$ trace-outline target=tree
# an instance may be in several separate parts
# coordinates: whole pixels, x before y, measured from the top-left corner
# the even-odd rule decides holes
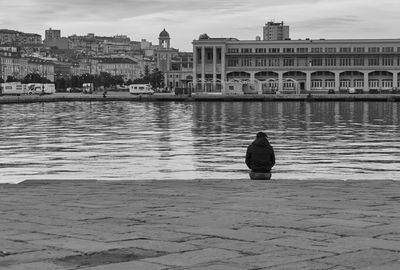
[[[36,73],[30,73],[25,76],[25,77],[22,81],[22,83],[50,83],[51,81],[44,77],[43,77]]]
[[[154,88],[159,88],[164,86],[164,76],[162,72],[156,68],[155,68],[150,75],[149,82],[152,86]]]
[[[0,76],[0,83],[4,83],[4,81]]]
[[[18,79],[14,78],[16,77],[11,76],[7,76],[6,82],[18,82]]]

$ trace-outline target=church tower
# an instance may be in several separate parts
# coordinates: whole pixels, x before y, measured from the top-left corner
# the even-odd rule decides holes
[[[165,85],[169,85],[168,80],[168,73],[171,69],[171,60],[173,52],[173,49],[171,49],[170,44],[170,36],[168,32],[164,29],[163,30],[159,35],[159,47],[157,50],[157,67],[164,75]]]

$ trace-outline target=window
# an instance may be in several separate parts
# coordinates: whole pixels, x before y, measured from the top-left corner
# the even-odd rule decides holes
[[[340,83],[340,87],[342,88],[346,88],[350,87],[351,81],[349,80],[341,80]]]
[[[286,53],[294,53],[295,52],[294,48],[283,48],[283,52]]]
[[[379,66],[379,58],[369,58],[368,61],[368,65],[371,66]]]
[[[239,53],[239,49],[237,48],[228,48],[228,53]]]
[[[323,52],[323,48],[311,48],[311,52],[314,53],[322,53]]]
[[[359,88],[363,88],[364,86],[364,81],[360,79],[356,79],[355,81],[354,79],[354,87]]]
[[[368,49],[368,53],[369,52],[373,53],[380,52],[380,48],[378,47],[369,47]]]
[[[279,58],[270,58],[272,59],[268,59],[268,65],[271,66],[279,66]]]
[[[364,66],[365,60],[364,62],[364,58],[360,57],[356,57],[355,59],[354,57],[354,66]]]
[[[393,52],[394,52],[394,48],[392,47],[383,47],[382,50],[382,52],[390,52],[388,53]]]
[[[308,53],[308,48],[297,48],[297,53]]]
[[[351,59],[349,58],[340,58],[339,61],[339,65],[342,66],[350,66],[351,64]]]
[[[322,58],[313,58],[311,61],[311,65],[314,66],[322,66]]]
[[[336,53],[336,48],[334,47],[328,47],[330,48],[325,48],[325,52],[328,53]]]
[[[251,58],[243,58],[242,61],[242,66],[252,66],[252,63]]]
[[[311,87],[315,89],[316,88],[322,88],[323,82],[322,80],[312,80],[311,83]]]
[[[393,66],[394,62],[394,59],[392,58],[383,58],[382,61],[382,65],[385,66]]]
[[[279,53],[280,51],[280,49],[278,48],[269,48],[269,53]]]
[[[256,66],[266,66],[267,62],[267,59],[265,58],[256,58]]]
[[[325,61],[325,65],[328,66],[336,66],[336,58],[326,58]]]
[[[252,48],[242,48],[241,51],[241,53],[252,53]]]
[[[257,53],[266,53],[266,48],[256,48],[255,51]]]
[[[235,59],[228,59],[228,66],[233,67],[238,66],[239,64],[239,62],[237,58],[233,58]]]
[[[294,66],[294,58],[284,58],[283,61],[283,66]]]
[[[356,47],[352,49],[354,50],[352,51],[359,53],[365,52],[365,48],[363,47]]]
[[[340,50],[341,53],[350,53],[351,52],[351,48],[349,47],[341,47]]]

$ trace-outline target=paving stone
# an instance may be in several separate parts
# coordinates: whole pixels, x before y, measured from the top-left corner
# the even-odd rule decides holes
[[[248,265],[256,267],[269,267],[288,264],[298,263],[311,260],[313,259],[324,258],[327,256],[333,255],[332,253],[328,253],[309,250],[301,249],[288,248],[278,251],[251,256],[245,256],[238,258],[234,258],[229,261],[234,262],[239,264]]]
[[[194,245],[193,245],[186,243],[179,243],[167,241],[147,240],[133,240],[129,241],[124,241],[112,242],[122,247],[136,247],[138,248],[165,252],[172,253],[182,252],[187,251],[199,249],[199,248]]]
[[[73,238],[55,238],[57,239],[34,240],[29,243],[42,247],[54,247],[58,248],[71,250],[83,252],[94,252],[107,250],[112,249],[120,248],[120,246],[116,244],[108,243],[104,243],[95,241],[85,240]]]
[[[298,262],[275,266],[269,267],[266,269],[271,270],[330,270],[334,269],[334,266],[332,265],[314,262],[312,261],[307,261],[303,262]],[[338,270],[340,269],[335,269]]]
[[[40,262],[34,262],[32,263],[22,264],[18,264],[6,267],[1,267],[0,265],[0,270],[64,270],[73,269],[71,268],[65,268],[52,263]]]
[[[382,265],[374,266],[369,266],[361,268],[356,268],[359,270],[399,270],[400,268],[400,258],[399,260]]]
[[[133,262],[128,262],[113,264],[103,265],[94,267],[84,268],[80,268],[78,269],[87,270],[137,270],[164,270],[168,269],[168,267],[152,263],[147,262],[135,261],[131,261]]]
[[[243,270],[248,268],[241,266],[233,266],[228,264],[224,264],[218,263],[219,264],[215,264],[208,266],[203,266],[195,267],[185,268],[182,270]]]
[[[332,256],[325,258],[321,259],[317,259],[316,261],[335,265],[339,265],[349,267],[359,268],[372,267],[379,267],[397,260],[400,260],[400,252],[396,252],[387,250],[375,249],[366,249],[368,250],[363,250],[341,254],[336,256]]]
[[[390,181],[334,181],[326,179],[319,181],[296,181],[288,180],[264,182],[219,180],[179,181],[73,182],[54,183],[50,182],[18,185],[0,185],[0,252],[4,246],[17,254],[0,253],[1,267],[12,267],[23,264],[47,263],[64,257],[124,248],[134,248],[157,252],[169,247],[170,255],[144,257],[148,259],[167,259],[171,268],[206,268],[235,267],[241,269],[263,269],[284,267],[288,268],[310,266],[316,268],[331,265],[333,270],[353,270],[362,267],[395,267],[398,259],[400,224],[399,204],[400,182]],[[373,264],[363,265],[371,258],[376,258],[380,265]],[[147,260],[142,262],[148,264],[161,265]],[[179,266],[172,263],[176,256]]]
[[[224,249],[207,248],[207,249],[171,254],[155,258],[143,259],[146,261],[168,265],[173,266],[195,266],[198,264],[210,262],[215,261],[219,261],[232,258],[242,256],[238,252],[223,250]]]

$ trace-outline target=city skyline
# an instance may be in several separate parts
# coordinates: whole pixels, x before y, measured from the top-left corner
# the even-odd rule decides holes
[[[126,35],[135,40],[146,39],[156,45],[159,32],[165,28],[171,36],[171,46],[182,51],[191,51],[193,40],[203,33],[207,33],[211,37],[234,37],[245,40],[253,40],[257,36],[262,36],[262,28],[267,21],[273,20],[277,22],[283,21],[290,26],[290,35],[291,39],[320,38],[332,39],[339,38],[400,38],[400,33],[394,26],[400,24],[400,18],[396,13],[400,8],[400,2],[393,0],[372,1],[368,0],[340,0],[336,1],[322,0],[305,0],[301,1],[289,0],[278,1],[274,0],[265,1],[257,0],[247,2],[240,0],[197,1],[189,0],[157,0],[153,1],[137,0],[121,0],[117,3],[104,0],[71,0],[67,2],[56,2],[48,0],[16,0],[11,2],[1,3],[0,18],[0,28],[36,33],[40,34],[44,39],[44,31],[49,28],[60,29],[63,36],[68,36],[73,34],[82,35],[93,32],[97,35],[112,36],[118,34]]]

